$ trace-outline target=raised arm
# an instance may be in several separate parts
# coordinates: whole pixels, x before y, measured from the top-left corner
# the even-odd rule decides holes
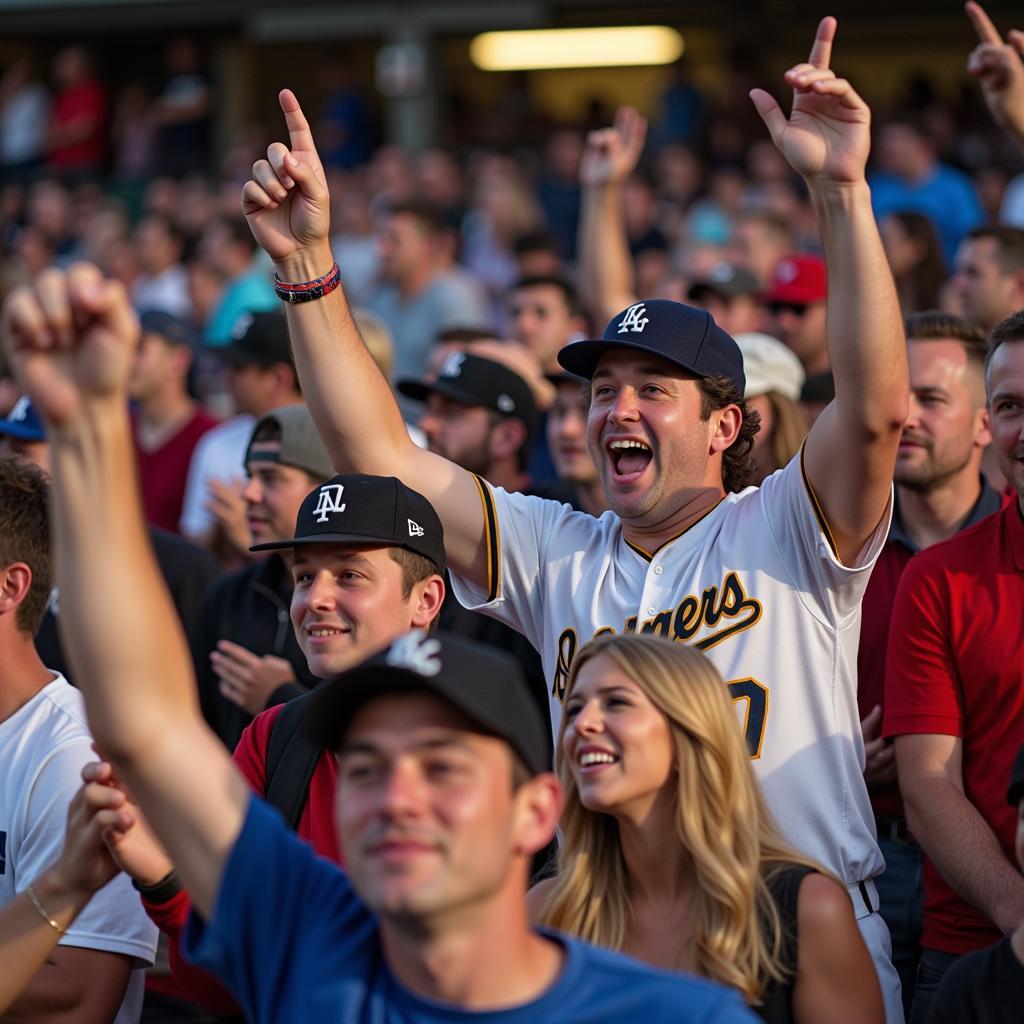
[[[835,381],[836,398],[811,429],[804,451],[805,471],[831,530],[839,558],[846,564],[853,563],[883,516],[889,497],[899,437],[908,411],[909,391],[905,340],[894,286],[874,218],[865,174],[870,138],[870,111],[848,82],[835,76],[829,65],[837,21],[829,16],[821,21],[808,62],[796,65],[784,77],[794,90],[793,108],[788,120],[772,97],[760,89],[750,94],[774,141],[793,168],[805,178],[820,222],[829,282],[827,322],[828,348]]]
[[[622,208],[622,184],[635,168],[643,151],[647,130],[647,121],[631,106],[618,109],[613,127],[589,133],[580,169],[582,203],[578,240],[581,293],[588,308],[601,326],[618,312],[635,302],[632,266]]]
[[[453,569],[483,585],[487,577],[483,512],[476,484],[469,473],[440,457],[413,445],[392,392],[363,343],[341,286],[319,300],[285,305],[302,391],[337,471],[396,476],[431,500],[444,525],[447,553]],[[329,241],[329,192],[309,125],[292,91],[283,89],[279,97],[289,135],[289,146],[277,142],[268,147],[267,158],[254,164],[253,177],[242,189],[242,208],[255,237],[274,262],[281,281],[291,283],[310,282],[328,273],[334,262]]]
[[[132,791],[203,913],[211,911],[226,857],[241,828],[250,793],[224,750],[200,718],[190,657],[181,626],[152,551],[141,507],[124,389],[140,330],[122,285],[103,279],[94,266],[78,265],[65,274],[52,269],[8,297],[3,314],[3,340],[9,362],[47,424],[52,444],[54,546],[63,638],[76,683],[82,689],[93,735]]]
[[[968,58],[968,69],[979,81],[986,104],[994,120],[1012,136],[1020,146],[1024,146],[1024,44],[1024,32],[1014,29],[1009,32],[1005,43],[983,8],[978,3],[968,2],[965,8],[980,41]]]

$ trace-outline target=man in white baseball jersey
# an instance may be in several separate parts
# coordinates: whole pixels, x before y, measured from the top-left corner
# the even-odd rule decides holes
[[[597,519],[533,498],[509,494],[412,445],[385,383],[364,350],[339,287],[324,296],[318,280],[334,282],[328,235],[329,196],[311,134],[293,93],[280,94],[291,146],[274,143],[243,190],[243,206],[256,238],[276,262],[298,366],[311,410],[338,470],[394,474],[428,496],[443,519],[449,560],[459,598],[521,629],[541,652],[550,687],[554,725],[572,654],[596,633],[626,630],[658,632],[702,647],[729,681],[769,803],[788,839],[832,868],[848,884],[865,937],[879,965],[890,1020],[902,1020],[899,990],[871,878],[883,869],[864,782],[855,675],[860,600],[872,564],[886,538],[895,452],[908,406],[906,355],[898,304],[873,217],[864,172],[869,146],[869,111],[850,85],[828,69],[836,21],[825,18],[808,59],[786,73],[795,94],[790,118],[760,89],[751,95],[777,146],[806,181],[819,215],[830,277],[829,342],[837,398],[814,426],[798,458],[757,489],[745,489],[756,418],[744,415],[742,360],[735,342],[703,311],[664,301],[639,302],[612,319],[601,340],[572,343],[558,357],[566,369],[591,380],[587,437],[613,511]],[[611,151],[618,143],[611,131],[600,142]]]

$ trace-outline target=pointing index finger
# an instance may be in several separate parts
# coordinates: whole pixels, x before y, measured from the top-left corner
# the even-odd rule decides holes
[[[972,1],[965,4],[965,10],[975,29],[980,41],[1002,45],[1002,39],[997,29],[981,5]]]
[[[827,16],[820,21],[808,60],[810,64],[820,69],[827,69],[830,63],[832,44],[836,34],[837,22],[833,16]]]
[[[279,95],[279,101],[289,133],[290,143],[289,148],[293,151],[316,151],[311,131],[295,94],[289,89],[282,89]]]

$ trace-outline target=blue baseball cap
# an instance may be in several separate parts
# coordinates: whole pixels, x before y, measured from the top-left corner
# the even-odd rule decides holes
[[[156,309],[143,311],[139,317],[142,334],[153,334],[162,338],[169,344],[183,346],[194,349],[197,345],[197,335],[190,325],[181,318],[162,310]]]
[[[735,340],[716,324],[712,316],[705,310],[669,300],[655,299],[635,303],[610,320],[601,338],[576,341],[562,348],[557,355],[560,365],[570,373],[588,380],[592,378],[602,355],[614,348],[623,348],[652,353],[700,377],[724,376],[733,382],[741,394],[746,390],[742,354]]]
[[[22,395],[15,404],[6,418],[0,420],[0,435],[12,437],[24,441],[37,442],[46,440],[45,428],[38,413],[35,409],[28,395]]]

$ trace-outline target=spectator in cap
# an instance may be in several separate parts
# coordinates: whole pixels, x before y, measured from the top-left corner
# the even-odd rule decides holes
[[[182,320],[168,313],[152,310],[141,316],[141,339],[129,384],[129,396],[134,401],[133,431],[145,511],[149,522],[171,532],[178,532],[190,459],[200,438],[218,422],[198,406],[188,394],[188,377],[193,358],[195,338],[189,326]]]
[[[765,296],[769,312],[769,330],[796,354],[808,376],[830,369],[826,335],[826,314],[827,280],[825,263],[821,258],[813,255],[791,254],[779,261]]]
[[[280,554],[273,553],[221,578],[206,594],[192,637],[192,652],[203,716],[230,751],[253,715],[267,707],[285,701],[313,686],[315,678],[288,622],[293,589],[289,568]],[[299,508],[311,489],[325,482],[334,472],[306,406],[298,404],[274,409],[259,419],[251,433],[243,462],[248,479],[241,494],[245,507],[245,522],[236,526],[233,544],[238,547],[283,541],[292,535]]]
[[[547,376],[555,389],[555,397],[546,417],[545,427],[547,443],[560,481],[572,487],[573,493],[570,503],[575,508],[599,517],[608,507],[603,488],[586,442],[586,426],[588,406],[583,390],[583,380],[564,372]]]
[[[754,482],[759,485],[767,476],[786,465],[799,451],[808,431],[807,421],[799,404],[800,393],[804,380],[803,367],[792,351],[775,338],[762,333],[741,333],[734,337],[742,353],[746,385],[744,394],[748,407],[760,416],[760,428],[754,439],[754,456],[757,466]]]
[[[969,954],[950,968],[939,987],[931,1020],[934,1024],[960,1024],[967,1021],[978,1021],[987,1024],[1016,1024],[1020,1016],[1021,995],[1024,990],[1024,919],[1013,932],[992,947]],[[1015,860],[1020,869],[1024,872],[1024,745],[1018,752],[1006,798],[1016,815]]]
[[[745,268],[722,262],[714,265],[707,274],[693,283],[688,292],[688,301],[707,310],[722,329],[735,337],[742,333],[756,332],[762,329],[766,314],[764,303],[761,297],[761,286],[754,274]]]
[[[162,529],[149,526],[149,536],[163,577],[185,630],[190,631],[198,613],[203,594],[219,573],[217,563],[206,550]],[[47,474],[51,472],[50,449],[44,425],[28,396],[24,395],[17,402],[8,417],[0,422],[0,450],[6,449],[23,461],[37,467]],[[36,646],[43,663],[52,670],[66,677],[72,676],[62,648],[58,626],[59,606],[58,594],[54,590],[36,635]]]
[[[244,314],[237,323],[233,344],[217,350],[222,362],[225,383],[233,402],[234,416],[212,430],[199,441],[189,467],[180,527],[182,532],[228,559],[238,554],[225,541],[230,532],[227,524],[244,519],[244,504],[241,496],[244,456],[255,421],[275,408],[302,401],[298,380],[292,359],[286,322],[279,312],[265,313]]]

